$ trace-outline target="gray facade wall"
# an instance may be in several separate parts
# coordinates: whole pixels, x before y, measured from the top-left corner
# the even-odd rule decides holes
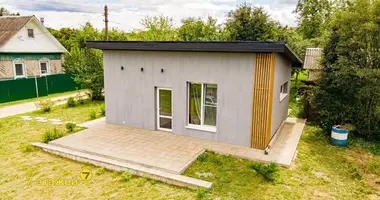
[[[107,123],[131,126],[145,129],[156,130],[156,87],[172,88],[173,110],[173,133],[207,139],[226,142],[238,145],[250,146],[252,110],[252,97],[255,54],[223,53],[168,52],[109,51],[104,51],[105,81],[106,107]],[[187,124],[188,115],[187,106],[187,82],[193,82],[214,83],[218,85],[217,129],[216,133],[185,128]],[[125,70],[120,70],[122,65]],[[160,73],[163,68],[165,73]],[[141,73],[141,68],[145,69]]]
[[[291,70],[291,62],[289,61],[280,54],[276,54],[275,67],[273,95],[272,114],[271,137],[272,138],[282,123],[287,118],[288,114],[288,107],[290,92],[290,88]],[[288,94],[281,102],[280,99],[280,91],[281,85],[282,85],[287,82],[288,82]]]

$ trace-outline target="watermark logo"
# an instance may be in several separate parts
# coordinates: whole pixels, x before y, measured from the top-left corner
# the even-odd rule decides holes
[[[92,176],[92,171],[88,169],[84,168],[80,173],[80,178],[82,179],[77,178],[67,179],[37,179],[27,178],[27,185],[31,186],[29,185],[35,184],[39,186],[77,186],[81,180],[81,179],[86,181],[91,180]]]
[[[83,180],[91,180],[92,176],[92,174],[91,170],[84,168],[86,169],[83,169],[80,175],[80,176],[82,179]]]

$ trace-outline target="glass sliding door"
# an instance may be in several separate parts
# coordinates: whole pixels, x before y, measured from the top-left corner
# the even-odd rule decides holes
[[[157,129],[159,130],[172,131],[172,90],[167,88],[157,88]]]

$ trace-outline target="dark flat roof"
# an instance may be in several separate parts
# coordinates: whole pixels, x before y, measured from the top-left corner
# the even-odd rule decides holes
[[[280,53],[282,54],[293,63],[293,67],[302,67],[302,62],[294,52],[287,46],[285,42],[269,42],[247,41],[240,41],[234,42],[228,41],[209,41],[205,42],[203,41],[191,42],[169,41],[87,41],[87,48],[94,48],[104,50],[116,50],[139,51],[167,51],[190,52],[219,52],[242,53]]]

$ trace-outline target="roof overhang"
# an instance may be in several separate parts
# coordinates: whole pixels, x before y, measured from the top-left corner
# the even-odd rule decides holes
[[[287,46],[285,42],[259,42],[253,41],[231,42],[218,41],[216,42],[186,42],[164,41],[87,41],[87,48],[94,48],[104,50],[114,50],[137,51],[163,51],[186,52],[217,52],[240,53],[279,53],[284,55],[287,59],[291,61],[293,67],[302,67],[302,62],[294,52]]]

